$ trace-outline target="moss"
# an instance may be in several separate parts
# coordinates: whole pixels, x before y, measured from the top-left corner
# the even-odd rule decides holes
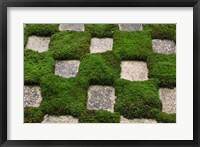
[[[175,114],[170,114],[163,112],[161,112],[157,114],[156,118],[157,122],[162,123],[176,123],[176,114],[174,113]]]
[[[50,36],[57,32],[59,32],[58,25],[59,24],[27,24],[25,28],[25,33],[27,33],[29,37],[31,35],[42,36]]]
[[[174,40],[172,41],[176,42],[176,24],[145,24],[144,26],[143,24],[144,30],[150,30],[151,34],[153,39],[163,39]]]
[[[146,60],[148,54],[152,52],[152,45],[151,41],[152,41],[149,31],[136,31],[132,32],[122,31],[118,31],[114,33],[113,40],[114,38],[113,50],[120,55],[123,60]]]
[[[115,80],[115,79],[119,78],[120,74],[120,58],[114,53],[110,51],[99,54],[89,54],[84,57],[81,62],[78,75],[84,77],[88,79],[90,84],[111,85],[113,85]]]
[[[47,52],[39,53],[38,52],[27,49],[25,50],[24,51],[24,74],[25,84],[39,84],[43,76],[47,76],[47,75],[55,73],[54,72],[54,60],[50,53]]]
[[[162,87],[167,87],[169,88],[176,87],[176,55],[174,54],[159,54],[155,53],[148,57],[147,63],[149,71],[148,75],[150,79],[151,78],[158,78],[160,82],[159,86]]]
[[[130,119],[137,118],[155,118],[158,112],[160,112],[162,108],[162,104],[158,96],[158,90],[157,86],[158,84],[158,80],[154,79],[150,79],[147,81],[130,81],[121,79],[117,79],[115,83],[115,88],[116,100],[114,108],[115,112],[118,112],[125,117]]]
[[[85,31],[87,31],[92,35],[90,36],[100,38],[107,37],[112,37],[114,32],[114,31],[119,30],[119,28],[117,24],[85,24]]]
[[[51,115],[71,115],[75,117],[79,116],[84,112],[86,108],[87,94],[87,90],[89,86],[88,81],[83,78],[79,77],[73,78],[65,78],[58,76],[53,75],[53,76],[44,77],[42,80],[41,85],[41,91],[43,99],[40,105],[41,109],[42,109],[43,113]]]
[[[49,44],[49,50],[53,55],[55,59],[80,59],[85,53],[89,53],[89,49],[90,41],[91,38],[89,33],[85,32],[67,31],[63,31],[53,35],[50,40],[51,40]]]
[[[88,109],[88,111],[84,113],[80,116],[79,121],[81,123],[119,123],[120,121],[120,117],[119,113],[113,113],[103,110],[89,111]]]
[[[25,107],[24,110],[24,122],[27,123],[39,123],[43,120],[43,116],[44,116],[42,112],[39,108],[31,107]]]

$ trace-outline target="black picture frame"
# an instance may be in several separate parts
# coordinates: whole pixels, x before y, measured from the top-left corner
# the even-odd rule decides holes
[[[200,42],[200,4],[199,0],[95,0],[97,1],[91,0],[0,0],[0,50],[0,114],[0,145],[8,147],[27,146],[77,146],[75,147],[82,146],[138,146],[142,147],[151,146],[168,146],[195,147],[200,146],[200,138],[199,134],[200,130],[199,124],[200,120],[199,114],[200,116],[199,86],[200,82],[199,78],[200,68],[199,69],[200,63],[200,46],[199,48]],[[54,140],[46,141],[45,140],[41,141],[35,140],[36,141],[28,140],[7,140],[7,8],[10,7],[193,7],[193,79],[193,124],[193,140],[189,141],[185,140],[158,140],[160,141],[153,140],[149,141],[145,140],[130,140],[124,141],[120,140],[116,141],[109,140],[105,141],[101,140],[87,140],[83,141],[73,140],[64,140],[58,141]]]

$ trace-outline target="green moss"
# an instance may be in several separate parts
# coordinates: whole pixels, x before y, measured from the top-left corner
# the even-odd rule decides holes
[[[85,53],[89,53],[89,49],[90,41],[91,38],[89,33],[85,32],[66,31],[63,31],[58,33],[57,33],[52,36],[51,39],[49,46],[49,50],[53,55],[55,59],[80,59]]]
[[[107,37],[112,37],[114,32],[114,31],[119,30],[119,28],[117,24],[85,24],[85,31],[87,31],[92,35],[90,36],[100,38]]]
[[[175,114],[170,114],[163,112],[159,112],[161,113],[158,113],[156,118],[157,122],[162,123],[176,123],[176,114],[174,113]]]
[[[120,55],[123,60],[146,60],[148,54],[152,52],[152,40],[149,31],[136,31],[132,32],[122,31],[118,31],[114,33],[113,40],[114,38],[113,50]]]
[[[176,42],[176,24],[145,24],[144,26],[143,24],[144,30],[150,30],[151,34],[153,39],[163,39],[174,40],[172,41]]]
[[[151,78],[158,78],[160,82],[159,86],[162,87],[170,87],[168,88],[176,87],[176,55],[174,54],[157,54],[155,53],[148,57],[147,63],[149,71],[148,75],[150,79]]]
[[[25,107],[24,110],[24,122],[27,123],[39,123],[43,120],[43,116],[44,116],[42,112],[39,108],[29,107]]]
[[[83,78],[79,77],[73,78],[65,78],[58,76],[53,75],[48,77],[43,78],[40,87],[41,85],[41,91],[43,100],[40,105],[40,106],[42,110],[45,114],[54,115],[71,115],[75,117],[79,116],[84,112],[86,108],[87,94],[87,90],[89,86],[88,81]]]
[[[25,84],[39,84],[43,76],[46,76],[50,74],[54,74],[54,60],[50,53],[47,52],[39,53],[38,52],[27,49],[25,49],[24,52],[24,76]]]
[[[28,36],[32,35],[41,36],[50,36],[59,31],[58,26],[58,24],[27,24],[25,28],[25,33],[29,34],[28,35]]]
[[[95,111],[88,111],[84,113],[80,116],[79,121],[81,123],[119,123],[120,121],[120,115],[117,113],[113,113],[103,110],[99,110]]]
[[[158,112],[160,112],[162,108],[162,104],[158,96],[158,90],[157,86],[158,82],[156,79],[151,79],[147,81],[130,81],[121,79],[117,79],[115,83],[115,92],[117,99],[116,97],[115,107],[114,105],[115,112],[118,112],[125,117],[130,119],[137,118],[155,118]]]
[[[86,78],[89,80],[90,84],[110,85],[113,85],[115,79],[119,78],[120,74],[120,58],[114,53],[110,51],[99,54],[88,54],[82,59],[79,70],[78,76],[81,76]]]

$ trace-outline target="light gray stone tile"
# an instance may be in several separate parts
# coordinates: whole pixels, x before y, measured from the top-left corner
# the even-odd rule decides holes
[[[143,28],[142,24],[119,24],[119,28],[120,30],[129,31],[136,31],[143,30]]]
[[[163,105],[162,111],[168,113],[176,113],[176,88],[172,89],[166,88],[160,88],[159,91],[159,95]]]
[[[113,44],[113,39],[111,38],[100,38],[102,39],[98,38],[92,38],[91,41],[90,49],[90,53],[99,53],[108,51],[112,50]]]
[[[48,37],[43,37],[33,36],[29,36],[28,38],[28,42],[26,46],[27,49],[31,49],[35,51],[42,52],[44,52],[48,50],[48,46],[50,41],[50,38]]]
[[[40,88],[39,86],[24,86],[24,107],[39,107],[40,103],[41,103],[42,99]]]
[[[147,64],[145,62],[141,61],[122,61],[121,64],[121,78],[132,81],[143,81],[148,79],[148,73]]]
[[[77,74],[79,69],[80,61],[76,60],[58,60],[56,61],[55,70],[55,75],[57,75],[67,78],[71,77],[75,77]]]
[[[59,116],[45,115],[44,117],[44,121],[43,119],[42,123],[78,123],[78,119],[68,115],[64,116]]]
[[[92,85],[94,86],[90,86],[88,92],[88,96],[87,109],[92,110],[99,110],[101,109],[106,110],[112,112],[114,111],[115,96],[115,92],[113,87],[109,86],[104,86],[96,85]]]
[[[62,31],[68,30],[77,31],[84,31],[84,24],[70,24],[64,23],[66,24],[60,24],[59,26],[59,30]]]
[[[154,39],[152,41],[152,45],[153,51],[157,53],[168,54],[176,53],[176,44],[172,41],[168,40]]]

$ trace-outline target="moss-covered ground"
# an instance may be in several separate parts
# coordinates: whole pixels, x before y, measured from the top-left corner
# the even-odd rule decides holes
[[[156,25],[143,25],[144,30],[140,31],[120,31],[117,24],[85,24],[85,32],[67,31],[58,31],[58,24],[29,24],[25,26],[24,35],[24,47],[27,43],[28,37],[32,35],[39,36],[50,36],[50,42],[48,51],[41,53],[28,49],[24,49],[24,81],[25,85],[39,85],[41,89],[41,94],[43,99],[39,107],[28,107],[24,108],[24,122],[31,123],[41,122],[46,114],[59,116],[62,115],[70,115],[79,119],[79,123],[120,123],[120,115],[121,115],[128,119],[141,118],[148,118],[157,120],[160,123],[172,123],[176,122],[176,114],[169,114],[162,111],[162,103],[159,98],[158,91],[160,87],[172,88],[176,86],[176,54],[159,54],[153,52],[151,41],[153,39],[168,39],[176,42],[176,25],[168,25],[164,24]],[[87,93],[90,85],[110,85],[114,87],[116,98],[114,108],[114,113],[103,110],[87,110]],[[120,64],[122,60],[141,60],[146,62],[149,70],[148,77],[149,79],[145,81],[132,81],[121,79],[120,76],[121,71]],[[55,60],[63,60],[61,59],[68,60],[75,59],[80,61],[79,71],[76,77],[66,78],[61,77],[54,74],[55,64]],[[102,53],[91,54],[89,50],[91,37],[102,38],[113,38],[113,50]]]

